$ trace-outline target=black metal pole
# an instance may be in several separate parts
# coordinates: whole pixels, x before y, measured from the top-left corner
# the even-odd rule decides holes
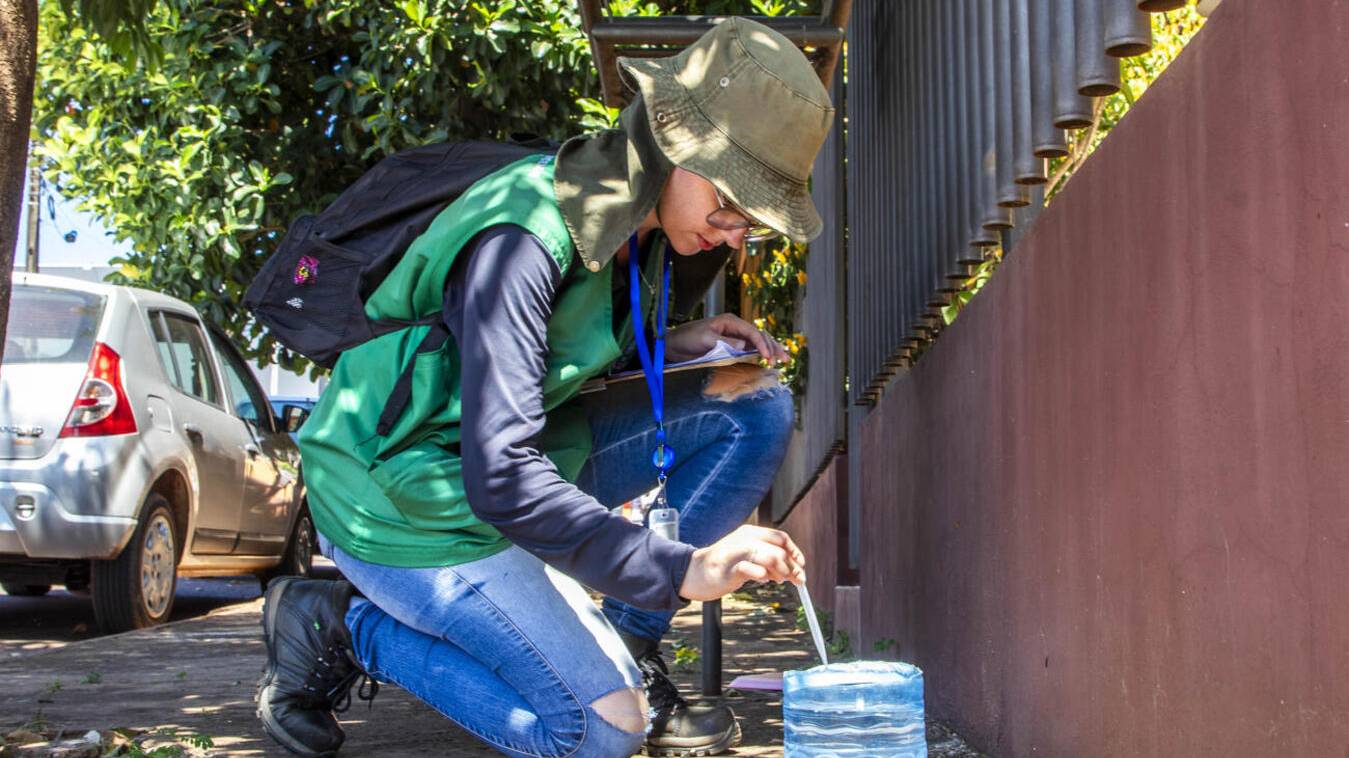
[[[1075,0],[1052,0],[1053,22],[1053,88],[1054,92],[1053,125],[1061,129],[1076,129],[1088,127],[1093,120],[1092,101],[1078,92],[1076,80],[1077,65],[1076,48]]]
[[[938,69],[940,73],[936,107],[939,117],[936,152],[938,156],[939,201],[942,208],[939,231],[939,278],[936,287],[947,294],[958,288],[957,240],[960,218],[958,195],[959,166],[957,150],[959,141],[954,92],[958,84],[950,35],[952,20],[952,0],[937,0],[935,41]]]
[[[994,32],[995,19],[994,0],[978,0],[978,23],[981,95],[980,100],[982,136],[981,149],[982,202],[983,208],[982,225],[995,239],[995,244],[999,243],[997,232],[1010,226],[1011,222],[1010,211],[998,203],[999,182],[997,169],[999,129],[998,120],[998,79]]]
[[[968,279],[967,267],[979,263],[982,258],[979,250],[971,244],[972,231],[975,226],[975,206],[973,199],[974,178],[971,110],[968,100],[974,86],[967,60],[968,41],[965,34],[968,0],[951,0],[949,40],[950,44],[949,56],[956,84],[952,87],[956,157],[954,201],[956,205],[958,222],[953,232],[954,271],[949,272],[959,277],[957,288],[963,287],[964,280]]]
[[[1002,207],[1011,208],[1022,207],[1028,203],[1025,192],[1015,181],[1014,148],[1014,123],[1011,9],[1008,0],[997,0],[994,4],[996,9],[994,26],[996,87],[997,132],[996,159],[998,202]]]
[[[1147,12],[1139,10],[1134,0],[1107,0],[1104,25],[1104,48],[1106,53],[1114,57],[1131,57],[1147,53],[1153,46],[1151,27],[1151,17]]]
[[[702,603],[702,691],[705,696],[721,696],[722,690],[722,605],[720,600]]]
[[[1029,0],[1030,14],[1029,18],[1032,138],[1031,143],[1034,155],[1046,159],[1065,156],[1068,152],[1066,139],[1062,131],[1054,125],[1054,92],[1053,29],[1051,13],[1052,0]]]
[[[986,114],[991,116],[991,110],[987,107],[980,18],[983,9],[981,0],[963,0],[966,8],[963,36],[969,85],[966,89],[969,118],[967,125],[969,160],[967,167],[970,182],[971,226],[968,232],[970,245],[980,248],[996,245],[997,235],[988,229],[988,208],[997,206],[991,200],[991,182],[985,168],[990,148],[986,142]],[[983,259],[984,251],[980,249],[973,252],[969,258]]]
[[[1076,0],[1075,8],[1077,71],[1076,81],[1079,94],[1092,97],[1101,97],[1111,95],[1118,91],[1120,86],[1120,69],[1118,60],[1106,55],[1104,47],[1104,24],[1102,0]]]
[[[900,124],[903,131],[898,170],[903,195],[904,219],[900,248],[900,270],[897,283],[897,292],[899,296],[898,339],[901,344],[910,339],[916,314],[921,310],[922,295],[918,265],[924,221],[923,217],[924,197],[920,190],[922,173],[918,158],[920,154],[919,116],[922,112],[922,74],[920,66],[918,16],[915,2],[903,3],[898,11],[899,37],[904,47],[902,81],[906,92]]]
[[[925,305],[917,314],[921,323],[923,313],[928,309],[942,306],[940,294],[945,285],[941,269],[941,255],[945,237],[945,205],[943,196],[941,142],[942,115],[940,111],[940,94],[943,74],[939,55],[940,47],[938,42],[940,30],[939,15],[935,6],[941,0],[922,0],[919,4],[922,11],[924,69],[928,72],[925,78],[924,110],[926,114],[923,147],[926,194],[928,205],[926,222],[927,238],[920,258],[924,273]]]
[[[1031,185],[1044,183],[1047,179],[1044,160],[1036,156],[1032,142],[1033,111],[1032,106],[1031,55],[1029,27],[1029,0],[1011,0],[1012,44],[1012,100],[1014,119],[1013,143],[1014,155],[1014,179],[1018,184]]]
[[[1162,12],[1174,10],[1184,7],[1188,0],[1137,0],[1137,5],[1140,10],[1151,12]]]

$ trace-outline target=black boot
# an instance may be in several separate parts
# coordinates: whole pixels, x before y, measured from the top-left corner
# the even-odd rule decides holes
[[[731,709],[723,705],[691,704],[683,698],[668,677],[668,670],[659,649],[659,642],[620,632],[621,637],[642,673],[651,716],[651,727],[641,753],[650,756],[703,756],[720,754],[739,744],[741,737],[740,728]]]
[[[346,738],[333,713],[343,712],[350,703],[350,686],[365,673],[355,659],[344,617],[355,589],[346,581],[309,580],[285,576],[270,583],[265,594],[263,621],[268,660],[257,689],[257,713],[267,733],[290,752],[305,756],[333,756]],[[372,686],[367,696],[363,686],[360,698],[372,701],[379,684],[369,679]]]

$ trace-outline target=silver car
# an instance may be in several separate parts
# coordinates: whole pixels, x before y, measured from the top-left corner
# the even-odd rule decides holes
[[[302,408],[287,408],[279,419],[239,353],[219,331],[206,326],[191,306],[177,299],[140,289],[15,272],[0,384],[0,582],[9,594],[44,595],[53,584],[91,593],[96,619],[105,632],[145,627],[169,618],[178,576],[257,574],[263,581],[282,573],[309,574],[315,533],[305,507],[298,449],[285,430],[302,420]]]

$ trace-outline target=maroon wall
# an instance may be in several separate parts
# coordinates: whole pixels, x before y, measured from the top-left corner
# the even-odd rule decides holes
[[[807,583],[813,603],[819,608],[832,612],[836,610],[835,591],[839,576],[838,571],[839,550],[838,513],[846,498],[847,459],[846,455],[835,455],[812,486],[794,506],[779,527],[789,533],[807,557]]]
[[[996,756],[1349,756],[1349,44],[1349,1],[1228,0],[1040,219],[986,289],[911,372],[895,379],[849,454],[862,456],[862,650],[880,636],[900,639],[900,655],[926,669],[930,710]]]

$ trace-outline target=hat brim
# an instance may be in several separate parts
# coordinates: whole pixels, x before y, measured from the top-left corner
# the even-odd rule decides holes
[[[810,242],[823,231],[823,223],[810,194],[808,183],[783,175],[742,148],[701,111],[674,76],[679,65],[678,56],[660,59],[619,58],[618,63],[641,91],[652,132],[659,147],[675,165],[708,179],[736,205],[762,223],[800,243]]]

